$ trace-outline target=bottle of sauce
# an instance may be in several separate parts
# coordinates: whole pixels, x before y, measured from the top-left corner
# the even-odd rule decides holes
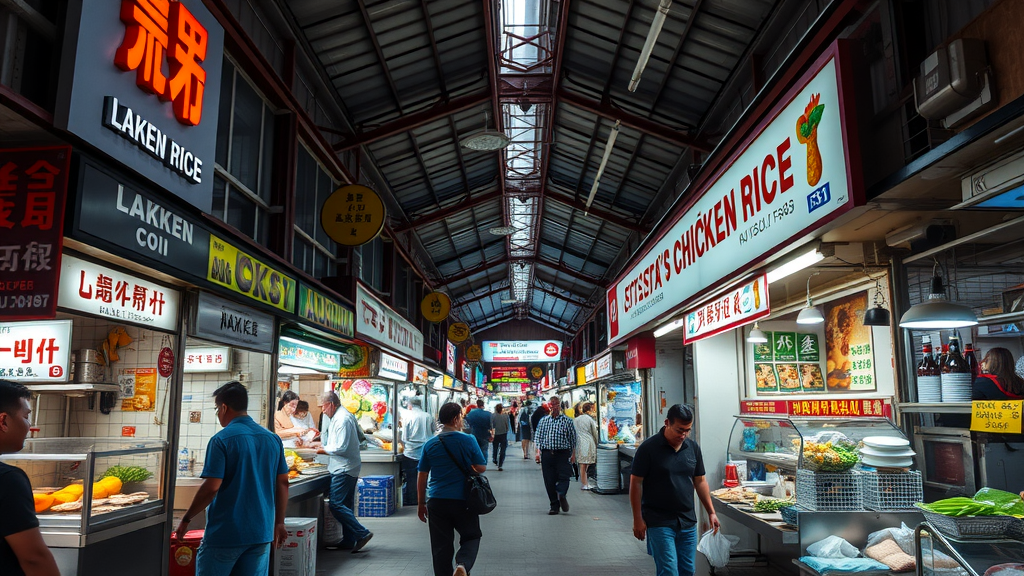
[[[949,353],[949,344],[941,344],[941,351],[938,355],[936,362],[940,369],[944,366]],[[941,341],[941,335],[940,338]]]
[[[981,372],[980,364],[978,360],[972,343],[967,343],[965,347],[964,357],[972,375],[972,379],[976,379],[980,376]]]
[[[942,402],[969,402],[971,398],[973,376],[964,357],[961,353],[959,337],[955,333],[949,338],[948,354],[941,368],[941,377]]]
[[[924,403],[937,403],[941,402],[941,370],[934,356],[930,339],[927,335],[923,339],[922,353],[923,357],[917,367],[918,401]]]

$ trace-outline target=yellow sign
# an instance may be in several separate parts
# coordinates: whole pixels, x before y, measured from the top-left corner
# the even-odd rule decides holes
[[[482,349],[480,345],[473,345],[468,347],[466,351],[466,359],[472,362],[477,362],[481,360],[482,354]]]
[[[154,412],[156,408],[157,380],[157,368],[136,368],[134,369],[123,369],[119,370],[118,383],[121,388],[121,410],[127,412],[141,412],[145,411]]]
[[[430,292],[421,302],[421,311],[425,319],[433,323],[439,323],[448,317],[451,306],[451,300],[446,294],[439,292]]]
[[[448,339],[455,344],[460,344],[469,338],[470,334],[470,328],[466,323],[458,322],[450,325],[448,329]]]
[[[586,366],[580,366],[576,368],[576,385],[579,386],[586,384]]]
[[[291,313],[295,311],[296,280],[274,269],[216,236],[211,233],[207,277],[209,281],[260,302]]]
[[[1024,401],[1018,400],[972,401],[972,415],[970,429],[977,432],[1016,434],[1022,433],[1022,405]]]
[[[370,188],[360,185],[350,185],[339,188],[325,201],[321,213],[321,225],[329,237],[339,244],[350,246],[358,246],[373,240],[382,230],[386,215],[386,209],[379,195]]]

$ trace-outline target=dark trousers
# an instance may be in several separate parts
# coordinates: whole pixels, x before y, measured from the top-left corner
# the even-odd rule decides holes
[[[569,460],[572,454],[571,448],[561,450],[541,450],[541,461],[543,478],[550,504],[552,510],[559,508],[559,498],[567,495],[572,469]]]
[[[354,513],[354,505],[358,478],[342,473],[332,474],[330,492],[330,511],[342,527],[343,531],[343,543],[354,543],[370,534],[369,530],[359,522]]]
[[[505,434],[495,434],[494,438],[492,442],[493,452],[492,460],[498,467],[502,467],[505,460],[507,447],[508,445],[507,433]]]
[[[432,498],[427,501],[428,524],[434,576],[450,576],[454,570],[453,557],[456,565],[463,565],[470,573],[476,559],[482,535],[480,528],[479,515],[468,512],[465,500],[443,499]],[[454,545],[454,534],[457,530],[460,538],[460,547],[456,554]]]
[[[419,460],[414,459],[403,454],[401,457],[401,473],[404,479],[402,488],[403,506],[414,506],[418,504],[417,495],[417,488],[418,468]]]
[[[489,442],[488,437],[474,436],[477,441],[481,451],[486,460],[487,455],[489,451],[489,445],[488,447]]]

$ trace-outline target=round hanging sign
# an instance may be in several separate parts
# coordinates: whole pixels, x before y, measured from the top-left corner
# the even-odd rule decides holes
[[[159,376],[166,378],[171,376],[174,368],[175,360],[173,351],[168,347],[163,347],[159,352],[157,362]]]
[[[337,189],[326,200],[321,211],[321,226],[330,238],[339,244],[347,246],[358,246],[373,240],[382,230],[386,215],[386,209],[379,195],[370,188],[360,185],[348,185]]]
[[[542,379],[545,375],[545,371],[543,367],[538,365],[534,365],[529,370],[529,375],[531,380],[538,381]]]
[[[466,359],[472,362],[477,362],[481,360],[482,356],[482,349],[480,345],[475,344],[468,347],[466,351]]]
[[[470,328],[466,323],[462,322],[450,324],[448,331],[448,340],[455,344],[460,344],[469,338],[470,334]]]
[[[421,302],[421,311],[425,319],[432,323],[438,323],[444,320],[448,317],[451,306],[451,301],[447,294],[439,292],[430,292]]]

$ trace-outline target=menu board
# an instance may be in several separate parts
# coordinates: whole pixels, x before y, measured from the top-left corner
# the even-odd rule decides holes
[[[825,307],[826,363],[826,384],[829,392],[853,392],[876,391],[877,385],[874,371],[871,328],[863,324],[864,311],[869,307],[867,290],[853,295],[827,303]]]
[[[788,394],[825,392],[826,388],[820,362],[819,336],[814,333],[780,332],[767,332],[768,342],[755,344],[753,349],[755,386],[757,394]]]

